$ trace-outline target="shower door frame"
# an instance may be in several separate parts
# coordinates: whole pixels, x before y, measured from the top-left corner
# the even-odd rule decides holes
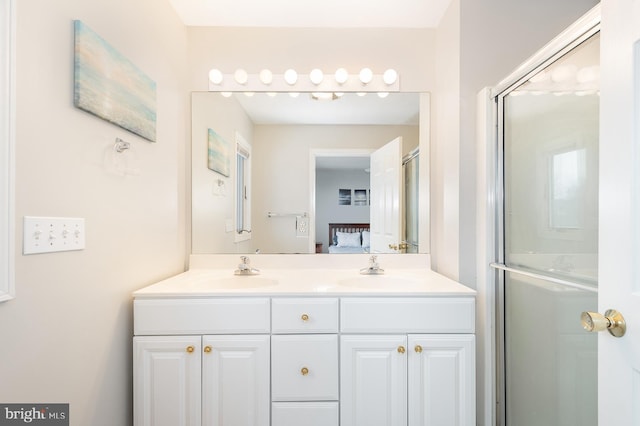
[[[506,424],[505,331],[504,323],[505,301],[505,274],[509,271],[528,274],[528,272],[510,268],[505,265],[505,241],[504,146],[504,98],[513,90],[525,82],[537,73],[600,31],[600,7],[596,6],[540,50],[496,86],[479,94],[480,107],[484,110],[484,117],[480,116],[478,121],[479,125],[480,139],[485,139],[486,149],[480,159],[479,168],[484,164],[486,176],[479,180],[479,194],[483,192],[482,181],[487,183],[483,197],[479,197],[479,225],[485,229],[487,234],[487,244],[479,249],[479,284],[485,283],[487,294],[485,304],[487,308],[485,329],[487,345],[484,356],[486,369],[489,377],[485,377],[485,387],[479,391],[485,393],[485,423],[500,426],[511,426]],[[580,286],[570,282],[541,277],[546,280],[555,281],[565,285]]]

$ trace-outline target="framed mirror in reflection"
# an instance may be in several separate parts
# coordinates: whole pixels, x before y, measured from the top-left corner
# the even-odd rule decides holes
[[[418,191],[420,176],[426,179],[427,171],[420,165],[428,165],[428,135],[419,128],[428,129],[429,95],[416,93],[390,93],[385,98],[375,94],[331,94],[325,98],[311,93],[257,93],[250,95],[239,93],[196,92],[192,94],[192,148],[191,152],[192,214],[192,254],[265,253],[428,253],[428,200],[418,200],[418,194],[426,197],[428,191]],[[329,233],[339,225],[358,224],[347,236]],[[214,164],[229,164],[228,175],[209,166]],[[210,139],[211,133],[217,136],[214,144]]]

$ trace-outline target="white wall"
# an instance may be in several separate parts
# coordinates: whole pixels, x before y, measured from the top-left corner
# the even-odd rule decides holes
[[[132,316],[131,291],[182,271],[185,263],[185,145],[188,127],[187,32],[167,2],[115,0],[18,0],[17,9],[16,256],[16,299],[0,305],[0,402],[69,402],[72,426],[108,426],[132,424]],[[73,107],[73,19],[80,19],[157,82],[157,143],[152,143]],[[86,221],[86,249],[82,251],[22,256],[22,219],[24,215],[85,217]],[[118,136],[132,144],[140,174],[136,176],[120,176],[108,171],[103,159]]]

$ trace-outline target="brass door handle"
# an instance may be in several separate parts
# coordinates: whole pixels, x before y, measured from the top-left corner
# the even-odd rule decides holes
[[[593,332],[598,332],[606,330],[612,335],[616,337],[622,337],[626,332],[626,323],[623,316],[617,311],[609,308],[604,315],[593,312],[582,312],[581,317],[581,324],[586,331]]]
[[[394,250],[398,250],[398,245],[394,244],[390,244],[388,245],[389,249]]]

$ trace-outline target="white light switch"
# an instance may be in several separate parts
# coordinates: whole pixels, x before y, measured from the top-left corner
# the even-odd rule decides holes
[[[85,222],[84,218],[66,218],[44,217],[36,217],[24,216],[24,223],[23,248],[23,254],[33,254],[62,251],[81,250],[85,248]]]

